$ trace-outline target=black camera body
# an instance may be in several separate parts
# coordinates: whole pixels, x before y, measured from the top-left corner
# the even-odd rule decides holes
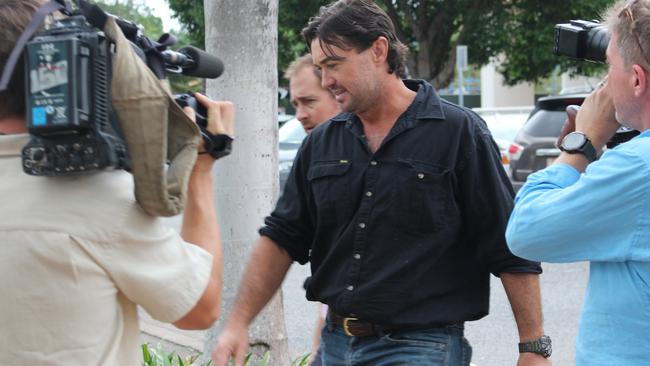
[[[610,33],[605,26],[597,22],[582,20],[571,20],[570,23],[555,24],[555,36],[554,53],[558,55],[567,56],[574,59],[602,63],[606,61],[606,51],[610,38]]]
[[[27,123],[31,138],[22,151],[23,170],[28,174],[50,176],[78,174],[107,168],[129,169],[129,160],[126,144],[122,137],[111,103],[111,79],[113,44],[103,34],[88,24],[83,16],[78,15],[56,21],[52,26],[26,44],[26,77]]]

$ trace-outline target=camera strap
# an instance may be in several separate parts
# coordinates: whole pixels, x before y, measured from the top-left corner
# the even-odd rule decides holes
[[[4,68],[0,82],[0,91],[5,91],[7,88],[14,70],[17,62],[26,44],[33,35],[40,27],[47,16],[55,11],[64,10],[67,12],[72,12],[72,10],[67,2],[65,5],[60,3],[56,0],[51,0],[51,1],[41,6],[34,15],[31,21],[20,36],[11,53]]]

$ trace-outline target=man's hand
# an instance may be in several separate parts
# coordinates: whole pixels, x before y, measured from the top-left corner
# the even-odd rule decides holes
[[[517,366],[551,366],[552,364],[550,358],[544,358],[543,356],[533,353],[521,353],[517,362]]]
[[[620,126],[615,117],[615,111],[610,88],[605,79],[596,90],[591,93],[585,100],[576,117],[575,122],[575,130],[582,132],[590,139],[592,144],[599,154],[605,145],[615,133]]]
[[[227,366],[230,357],[234,357],[234,366],[243,366],[245,357],[248,350],[249,344],[248,332],[246,327],[237,326],[226,327],[220,336],[212,351],[212,356],[213,366]]]

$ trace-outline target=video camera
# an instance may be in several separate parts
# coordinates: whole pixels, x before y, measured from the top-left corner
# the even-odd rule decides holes
[[[169,36],[156,42],[142,35],[142,28],[131,22],[103,12],[99,7],[79,0],[79,10],[73,12],[67,0],[55,0],[65,6],[67,18],[57,20],[26,44],[25,62],[27,113],[27,124],[31,139],[22,152],[23,170],[28,174],[40,176],[55,176],[77,174],[110,168],[130,170],[130,159],[126,144],[111,103],[112,58],[115,52],[114,44],[101,30],[102,19],[108,16],[115,17],[117,23],[136,52],[159,79],[163,79],[167,72],[205,78],[217,78],[223,71],[223,65],[219,59],[194,47],[186,47],[176,51],[167,50],[166,46],[175,43],[175,37]],[[211,155],[220,157],[230,153],[230,140],[217,138],[206,130],[207,120],[199,121],[199,127]],[[198,105],[188,93],[174,96],[176,100],[197,109]]]
[[[606,63],[606,52],[611,35],[608,29],[600,23],[595,21],[577,20],[571,20],[570,23],[555,24],[555,36],[554,53],[558,55],[565,56],[578,60],[602,63]],[[639,134],[641,132],[622,126],[621,126],[610,140],[606,144],[608,148],[612,148],[620,144],[628,141]]]

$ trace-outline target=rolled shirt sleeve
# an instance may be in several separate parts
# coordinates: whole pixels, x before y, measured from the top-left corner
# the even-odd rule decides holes
[[[295,158],[283,192],[273,212],[265,220],[265,226],[259,230],[260,235],[266,236],[288,253],[293,260],[303,264],[309,262],[309,253],[313,236],[314,221],[312,216],[313,208],[309,209],[308,195],[308,185],[306,180],[307,158],[308,153],[306,147],[310,142],[309,134],[305,139]]]
[[[505,230],[513,205],[513,199],[514,193],[501,163],[498,148],[488,133],[478,132],[474,139],[474,146],[468,150],[469,154],[458,175],[462,192],[461,197],[464,206],[465,226],[469,232],[469,242],[477,247],[475,253],[478,262],[495,275],[505,272],[510,273],[541,273],[541,266],[537,263],[517,257],[508,249],[505,239]]]
[[[154,318],[160,321],[172,323],[180,319],[196,305],[207,287],[212,269],[212,255],[198,246],[187,243],[174,231],[163,225],[160,219],[149,216],[136,207],[130,213],[114,242],[97,243],[78,238],[74,238],[105,270],[113,280],[117,288],[131,301],[141,306]]]

